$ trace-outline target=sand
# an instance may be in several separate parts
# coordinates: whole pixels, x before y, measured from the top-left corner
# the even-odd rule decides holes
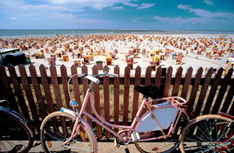
[[[184,71],[183,74],[185,74],[188,68],[192,67],[194,69],[193,73],[195,74],[196,70],[202,67],[205,71],[211,67],[215,69],[223,68],[226,69],[231,68],[227,64],[230,49],[233,49],[233,44],[234,36],[232,35],[197,34],[172,34],[168,35],[162,34],[149,34],[145,35],[141,34],[122,34],[120,35],[93,35],[76,37],[64,36],[59,36],[47,38],[31,38],[24,40],[23,49],[25,53],[30,59],[32,63],[38,68],[42,64],[49,68],[51,62],[48,62],[48,58],[52,56],[56,56],[55,66],[59,68],[62,64],[70,68],[74,63],[74,61],[80,61],[81,65],[78,66],[84,66],[84,56],[93,56],[93,60],[89,58],[89,63],[85,64],[88,68],[90,75],[92,72],[92,66],[96,65],[96,61],[103,61],[103,66],[107,65],[106,58],[108,57],[112,57],[112,64],[108,66],[113,74],[113,69],[116,65],[120,67],[120,74],[123,75],[125,67],[128,65],[126,61],[126,54],[131,61],[132,60],[133,65],[130,73],[134,76],[136,67],[140,66],[142,69],[142,75],[144,75],[147,67],[151,66],[150,62],[154,60],[160,64],[155,67],[161,66],[162,68],[173,67],[173,72],[175,72],[177,68],[182,67]],[[82,58],[77,58],[78,51],[82,52]],[[63,55],[67,56],[68,61],[64,61]],[[78,67],[78,73],[81,73],[81,69]],[[180,55],[181,61],[176,60]],[[158,58],[162,58],[163,55],[165,59],[158,60]],[[59,52],[62,57],[58,57]],[[168,49],[169,53],[167,55],[166,53]],[[37,57],[35,56],[41,56],[44,58]],[[210,56],[206,55],[210,52]],[[60,74],[59,69],[58,70],[58,74]]]

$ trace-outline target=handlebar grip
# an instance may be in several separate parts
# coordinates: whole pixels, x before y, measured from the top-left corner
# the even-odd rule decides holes
[[[117,77],[120,75],[116,74],[110,74],[110,73],[107,75]]]
[[[99,84],[100,82],[100,80],[92,76],[85,76],[86,79],[88,79],[93,82]]]

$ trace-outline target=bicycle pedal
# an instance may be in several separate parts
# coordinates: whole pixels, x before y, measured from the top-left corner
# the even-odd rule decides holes
[[[134,143],[135,142],[137,141],[140,140],[140,138],[139,133],[137,133],[133,132],[131,135],[131,137]]]

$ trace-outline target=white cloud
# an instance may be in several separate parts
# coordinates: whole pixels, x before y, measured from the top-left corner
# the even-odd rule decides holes
[[[124,8],[122,6],[118,6],[116,7],[112,7],[112,10],[120,10]]]
[[[136,7],[138,7],[138,4],[131,3],[127,2],[122,3],[127,6]]]
[[[142,3],[138,8],[139,9],[144,9],[149,8],[154,6],[155,4],[146,3]]]
[[[10,17],[10,20],[17,20],[17,17],[13,16],[15,17]]]
[[[234,18],[234,13],[217,12],[213,12],[202,9],[195,9],[188,5],[185,5],[181,4],[177,6],[177,8],[185,10],[191,12],[189,13],[193,13],[198,16],[205,18]]]
[[[214,6],[213,1],[214,0],[203,0],[204,3],[211,6]]]
[[[197,17],[191,18],[184,18],[178,17],[174,18],[166,17],[165,18],[163,17],[155,16],[154,19],[159,20],[161,22],[167,23],[180,24],[188,24],[203,23],[213,21],[215,20],[204,18],[198,18],[200,17],[196,18]]]
[[[49,2],[56,5],[60,5],[73,6],[77,8],[90,7],[95,9],[102,10],[103,8],[110,7],[116,4],[123,3],[127,3],[131,0],[49,0]]]
[[[192,7],[188,5],[179,4],[177,7],[177,8],[185,10],[189,10],[193,8]]]
[[[132,3],[126,2],[122,3],[127,6],[136,7],[138,9],[144,9],[152,7],[156,4],[154,3],[141,3],[140,5]]]

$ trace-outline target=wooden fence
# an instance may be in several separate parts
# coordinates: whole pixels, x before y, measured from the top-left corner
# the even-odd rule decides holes
[[[198,69],[196,73],[193,73],[193,67],[186,70],[185,75],[182,75],[183,70],[180,66],[174,74],[172,66],[166,69],[159,67],[156,69],[156,73],[152,73],[152,69],[148,67],[142,76],[142,69],[139,67],[132,71],[129,67],[125,67],[124,74],[117,78],[111,77],[106,77],[100,78],[101,83],[98,85],[94,83],[94,94],[95,106],[97,110],[105,120],[118,124],[122,124],[126,125],[130,123],[136,114],[137,110],[142,99],[141,95],[133,90],[134,85],[148,85],[152,84],[158,87],[160,89],[157,97],[176,96],[180,96],[188,100],[187,111],[190,112],[194,112],[195,116],[212,113],[216,114],[221,111],[234,115],[233,97],[234,89],[233,69],[229,69],[224,76],[222,67],[214,73],[213,67],[205,71],[202,68]],[[21,65],[17,68],[10,65],[6,67],[0,65],[0,93],[1,91],[0,98],[10,100],[13,109],[20,112],[26,119],[31,120],[37,129],[39,129],[40,123],[46,115],[63,107],[69,107],[69,102],[70,100],[68,92],[69,89],[73,98],[81,105],[85,92],[88,87],[88,81],[74,76],[70,85],[70,90],[67,86],[67,82],[69,78],[68,71],[70,71],[70,75],[77,74],[78,67],[74,66],[69,70],[65,66],[58,67],[52,66],[48,68],[43,65],[41,65],[37,71],[35,66],[31,65],[28,67]],[[88,73],[88,68],[84,65],[81,69],[81,73]],[[119,74],[120,70],[118,66],[115,66],[112,73]],[[95,65],[92,69],[92,74],[98,74],[99,71]],[[97,126],[97,136],[102,137],[101,128]],[[87,121],[94,127],[91,120]],[[108,67],[103,68],[108,72]],[[110,133],[105,133],[108,138]],[[58,75],[58,69],[62,75]],[[136,73],[131,75],[130,71]]]

